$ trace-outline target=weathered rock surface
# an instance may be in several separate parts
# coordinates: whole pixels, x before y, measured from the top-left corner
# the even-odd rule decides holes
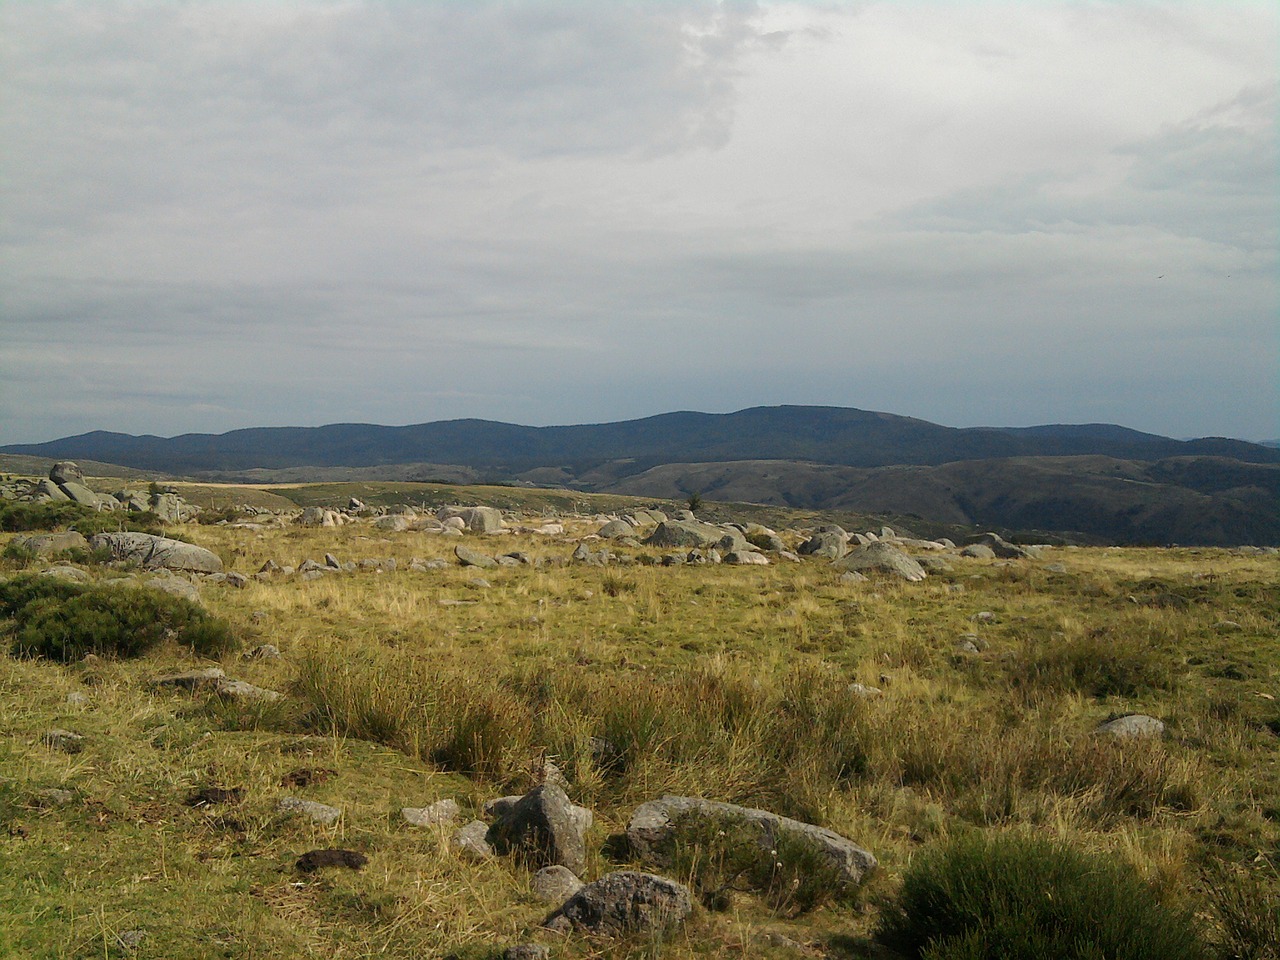
[[[666,547],[700,547],[712,545],[719,541],[726,533],[722,528],[692,520],[677,520],[661,522],[651,535],[642,542],[647,546]]]
[[[552,865],[538,870],[530,881],[531,892],[542,901],[550,903],[561,904],[581,889],[584,884],[571,870],[561,865]]]
[[[414,826],[427,827],[453,823],[459,815],[460,811],[458,803],[452,799],[443,799],[422,808],[402,808],[401,815],[406,822]]]
[[[490,828],[487,824],[479,820],[474,820],[455,831],[449,844],[461,855],[472,860],[486,860],[494,857],[495,853],[492,847],[487,841],[486,837]]]
[[[89,550],[89,542],[80,533],[73,531],[66,532],[42,534],[15,537],[11,542],[14,547],[41,557],[54,555],[78,549]]]
[[[586,870],[586,831],[591,817],[582,815],[558,784],[547,782],[536,787],[525,795],[489,829],[487,840],[498,852],[519,851],[539,866],[562,865],[579,875]]]
[[[611,520],[605,524],[597,531],[597,535],[603,539],[614,539],[622,537],[630,537],[634,536],[636,531],[632,525],[623,520]]]
[[[282,812],[302,815],[321,825],[333,825],[341,816],[341,809],[314,801],[290,796],[281,799],[278,804],[278,809]]]
[[[633,871],[619,871],[605,876],[581,888],[543,923],[549,928],[564,931],[575,929],[616,936],[658,930],[683,922],[692,913],[692,897],[688,888],[672,880],[651,874]]]
[[[832,530],[823,532],[818,532],[797,547],[796,552],[802,556],[813,556],[838,559],[844,556],[848,549],[847,542],[847,536],[842,532]]]
[[[923,581],[927,575],[919,563],[889,543],[876,542],[856,547],[847,554],[833,563],[833,567],[842,572],[863,572],[870,571],[890,574],[911,582]]]
[[[89,541],[92,548],[109,550],[114,559],[135,562],[147,569],[164,569],[204,573],[222,573],[223,565],[221,559],[214,553],[204,548],[184,542],[142,533],[120,532],[97,534]]]
[[[641,805],[633,814],[626,832],[632,851],[642,858],[653,860],[659,859],[659,847],[671,833],[675,821],[688,814],[722,817],[754,826],[759,829],[761,842],[766,848],[774,846],[776,837],[780,834],[806,842],[825,855],[839,870],[843,878],[853,883],[860,883],[878,865],[874,855],[842,836],[824,828],[787,818],[767,811],[703,799],[668,795]]]
[[[1156,738],[1163,736],[1165,729],[1164,722],[1148,715],[1134,714],[1115,719],[1098,725],[1097,732],[1121,739]]]
[[[462,520],[466,529],[474,533],[491,533],[501,531],[504,527],[501,511],[493,507],[471,506],[466,507],[454,506],[444,506],[437,511],[437,519],[446,522],[454,518]]]
[[[44,732],[41,737],[41,742],[48,748],[69,754],[75,754],[82,751],[85,739],[83,735],[72,731],[60,728],[54,728]]]
[[[499,565],[494,558],[480,553],[464,545],[460,544],[455,547],[455,555],[463,566],[472,566],[482,568],[495,568]]]

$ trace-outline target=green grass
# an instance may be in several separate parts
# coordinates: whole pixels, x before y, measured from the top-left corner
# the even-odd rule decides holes
[[[334,530],[184,528],[233,570],[252,575],[268,557],[289,565],[333,551],[341,560],[394,556],[398,570],[202,587],[202,605],[249,645],[270,641],[285,652],[281,661],[244,661],[228,652],[205,658],[166,638],[138,657],[87,666],[5,656],[0,669],[0,956],[103,957],[119,930],[147,930],[136,957],[491,956],[506,944],[534,938],[549,908],[530,895],[528,869],[508,859],[473,865],[450,851],[445,832],[405,827],[397,811],[453,796],[470,818],[487,798],[529,788],[534,763],[549,756],[566,772],[570,797],[594,810],[588,877],[632,864],[613,841],[637,804],[671,791],[762,807],[836,829],[876,854],[882,865],[865,898],[788,901],[769,877],[741,875],[663,944],[548,940],[558,958],[787,956],[757,936],[773,929],[835,958],[869,956],[873,931],[914,865],[960,836],[1030,835],[1130,869],[1156,901],[1195,902],[1218,956],[1270,957],[1247,946],[1271,930],[1280,830],[1280,689],[1280,558],[1209,550],[1054,550],[1041,562],[949,561],[953,569],[919,584],[844,585],[819,561],[757,568],[517,567],[485,572],[490,588],[475,587],[473,570],[408,571],[411,557],[449,557],[457,539],[354,525]],[[202,695],[148,692],[149,677],[211,662],[254,684],[291,693],[285,704],[249,708]],[[465,540],[488,553],[519,549],[538,561],[565,558],[595,523],[570,519],[567,540],[525,534]],[[1164,718],[1169,734],[1162,742],[1118,743],[1093,735],[1099,721],[1131,711]],[[365,870],[299,877],[291,864],[316,846],[346,846],[370,856]],[[342,807],[340,823],[324,829],[277,813],[278,799],[292,793]],[[187,808],[189,792],[207,785],[245,788],[242,803],[226,808]],[[85,750],[70,757],[42,746],[39,734],[56,725],[85,734]],[[298,768],[332,769],[332,777],[302,789],[280,786]],[[706,842],[689,847],[688,877],[718,855]],[[957,655],[956,638],[977,632],[985,648],[979,655]],[[72,790],[72,803],[50,807],[38,795],[49,786]],[[730,864],[698,884],[710,895],[738,870]],[[28,559],[0,560],[0,575],[18,576]],[[853,681],[883,689],[875,699],[849,693]],[[116,572],[89,565],[95,584]]]

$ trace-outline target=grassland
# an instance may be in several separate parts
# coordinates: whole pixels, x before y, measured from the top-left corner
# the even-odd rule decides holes
[[[201,663],[175,645],[136,660],[84,666],[0,657],[0,956],[76,958],[122,955],[121,932],[145,932],[129,956],[211,958],[499,956],[503,945],[531,939],[551,944],[555,957],[885,957],[871,938],[881,907],[918,854],[964,833],[1027,833],[1124,859],[1164,898],[1193,908],[1222,956],[1276,957],[1259,932],[1280,889],[1280,557],[1215,550],[1053,548],[1037,561],[950,560],[924,583],[846,584],[820,560],[759,567],[570,566],[561,562],[597,523],[557,500],[535,509],[570,514],[566,536],[468,536],[467,544],[490,553],[520,550],[536,564],[492,570],[407,570],[411,558],[450,558],[457,539],[417,532],[385,533],[361,522],[340,528],[184,526],[178,532],[220,554],[228,569],[252,575],[267,560],[396,558],[397,568],[203,587],[203,602],[252,646],[269,641],[284,652],[275,662],[224,658],[227,673],[291,695],[281,703],[249,706],[202,695],[151,692],[148,677]],[[743,892],[664,939],[617,943],[539,933],[547,908],[529,893],[529,871],[510,859],[468,863],[449,849],[447,831],[406,826],[398,810],[452,796],[471,814],[488,798],[521,790],[548,756],[565,771],[573,798],[594,810],[589,876],[628,862],[616,840],[635,805],[670,791],[750,804],[831,827],[876,853],[882,870],[858,898],[792,917]],[[299,875],[292,864],[305,849],[346,845],[369,855],[364,871]],[[1094,734],[1098,722],[1135,711],[1166,721],[1164,741],[1118,742]],[[277,801],[289,792],[341,807],[342,819],[326,828],[278,812]],[[239,804],[202,808],[184,805],[192,790],[211,785],[244,789]],[[61,755],[38,742],[51,726],[85,734],[83,752]],[[271,491],[299,502],[344,503],[355,487]],[[330,771],[305,789],[280,784],[298,769]],[[867,699],[848,690],[854,681],[883,691]],[[976,636],[978,654],[957,650],[962,635]],[[70,790],[58,803],[40,790]],[[602,760],[593,737],[613,745]],[[92,566],[95,579],[121,572]]]

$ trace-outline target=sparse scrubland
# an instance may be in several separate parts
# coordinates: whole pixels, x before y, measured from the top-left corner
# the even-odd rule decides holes
[[[511,943],[546,943],[555,957],[1235,957],[1280,958],[1280,556],[1213,549],[1052,548],[1033,561],[950,557],[923,582],[844,582],[825,559],[759,566],[562,564],[598,521],[568,517],[565,535],[388,533],[362,521],[334,529],[189,524],[170,529],[213,551],[248,584],[205,583],[197,612],[156,600],[172,628],[81,657],[73,640],[42,647],[36,628],[92,615],[132,624],[147,591],[102,585],[126,571],[87,557],[91,585],[53,588],[25,615],[27,574],[48,564],[13,550],[2,560],[7,620],[0,680],[0,956],[73,958],[498,957]],[[570,798],[593,811],[584,880],[623,868],[652,870],[691,885],[699,904],[690,920],[665,934],[607,939],[540,929],[552,907],[530,893],[531,867],[513,856],[472,863],[450,847],[451,828],[409,826],[399,811],[452,797],[469,820],[486,800],[532,788],[549,759],[564,773]],[[666,793],[740,803],[829,828],[874,853],[880,866],[861,887],[843,885],[799,851],[775,848],[766,862],[724,822],[694,823],[660,866],[635,861],[620,838],[635,807]],[[251,701],[149,684],[156,675],[211,666],[287,697]],[[395,558],[397,569],[251,577],[269,559],[292,566],[331,553],[340,561]],[[346,847],[369,858],[362,870],[297,871],[295,861],[308,849]],[[1099,723],[1136,712],[1164,720],[1165,737],[1122,739],[1097,733]],[[458,542],[491,554],[518,550],[534,563],[488,570],[458,566],[452,555]],[[287,794],[340,807],[340,819],[325,827],[277,808]],[[84,735],[74,753],[52,749],[41,737],[55,727]],[[196,790],[238,789],[233,802],[188,804]],[[449,559],[440,569],[408,570],[413,557]],[[244,656],[263,643],[280,648],[279,659]],[[189,623],[213,639],[183,642]],[[59,597],[89,610],[56,612]]]

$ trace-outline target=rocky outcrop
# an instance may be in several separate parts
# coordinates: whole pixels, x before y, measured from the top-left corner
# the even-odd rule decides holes
[[[832,566],[837,570],[843,572],[875,572],[889,574],[911,582],[923,581],[928,576],[919,563],[889,543],[883,542],[875,542],[856,547],[845,556],[835,561]]]
[[[201,573],[222,573],[223,565],[221,559],[209,550],[184,542],[142,533],[121,532],[97,534],[90,541],[90,546],[96,550],[101,549],[109,551],[113,559],[137,563],[145,569],[165,569]]]
[[[451,519],[462,519],[465,529],[474,533],[492,533],[500,531],[505,527],[500,510],[491,507],[473,506],[446,506],[437,510],[437,519],[447,522]]]
[[[860,883],[878,866],[874,855],[842,836],[824,828],[794,820],[767,811],[703,799],[668,795],[641,805],[633,814],[625,832],[634,854],[643,859],[661,862],[661,846],[677,827],[680,818],[691,815],[723,818],[750,825],[759,830],[761,845],[768,849],[776,846],[776,839],[781,833],[808,844],[826,856],[836,867],[844,879],[852,883]]]
[[[651,535],[643,541],[644,545],[659,547],[691,547],[695,548],[713,545],[725,536],[726,531],[718,527],[692,520],[677,520],[660,523]]]

